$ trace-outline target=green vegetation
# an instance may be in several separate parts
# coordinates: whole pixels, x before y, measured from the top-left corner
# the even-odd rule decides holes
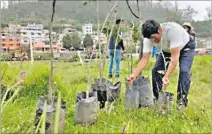
[[[74,124],[76,94],[78,92],[86,90],[87,76],[87,65],[81,66],[80,62],[72,63],[68,63],[58,62],[54,63],[54,81],[56,82],[56,86],[61,92],[61,98],[66,101],[67,108],[65,122],[64,133],[75,133],[79,132],[90,133],[104,132],[111,133],[120,133],[124,130],[127,133],[181,133],[211,133],[211,107],[212,109],[211,100],[211,70],[212,66],[211,61],[212,60],[211,56],[197,56],[195,59],[192,70],[192,80],[189,98],[189,105],[187,109],[183,111],[176,111],[176,87],[178,72],[176,70],[170,80],[170,87],[166,90],[173,92],[175,96],[173,103],[173,109],[171,114],[167,116],[160,116],[155,113],[153,109],[149,109],[145,108],[129,112],[124,110],[125,77],[128,76],[129,69],[128,65],[128,61],[123,61],[122,64],[120,81],[122,82],[121,101],[115,103],[110,113],[106,113],[104,110],[100,110],[98,114],[98,119],[97,123],[88,127],[76,126]],[[27,76],[22,87],[21,86],[18,94],[13,101],[6,105],[2,114],[2,133],[34,133],[36,129],[34,126],[35,111],[38,99],[42,96],[47,94],[49,71],[49,61],[35,61],[33,66],[28,62],[4,62],[1,64],[2,68],[2,73],[6,70],[5,74],[2,81],[5,86],[10,87],[16,83],[20,79],[18,74],[23,70],[27,71]],[[96,61],[92,61],[91,68],[91,81],[98,77],[99,66]],[[148,67],[143,73],[144,76],[151,76],[151,67],[154,63],[156,59],[152,59]],[[107,77],[107,68],[103,75]],[[134,60],[134,67],[136,66],[137,60]]]
[[[67,49],[70,49],[72,47],[71,42],[71,36],[68,34],[64,36],[62,40],[63,43],[63,47]]]
[[[82,24],[90,22],[96,25],[97,21],[96,16],[96,6],[95,1],[83,6],[83,2],[75,1],[58,1],[56,7],[57,10],[55,14],[54,26],[53,30],[57,32],[62,32],[63,24],[71,24],[79,30],[82,30]],[[9,23],[18,23],[22,25],[30,23],[43,23],[47,28],[51,15],[51,10],[52,6],[50,1],[39,1],[33,4],[26,2],[18,4],[12,4],[9,9],[3,9],[4,14],[2,14],[2,26]],[[169,2],[165,1],[156,3],[151,6],[150,2],[146,1],[142,1],[140,4],[141,13],[143,21],[153,18],[161,22],[170,21],[175,21],[181,23],[184,21],[192,21],[192,17],[196,17],[195,16],[196,11],[190,7],[177,13],[174,11],[174,7]],[[208,21],[202,22],[192,22],[196,31],[198,36],[209,36],[210,32],[210,22]],[[109,11],[115,3],[115,1],[100,1],[99,4],[99,10],[100,8],[99,15],[100,23],[104,23],[103,22],[106,16]],[[124,13],[124,19],[129,21],[136,20],[133,16],[129,10],[125,1],[120,1],[119,4],[117,17],[121,17],[121,14]],[[135,13],[136,11],[136,3],[131,2],[130,4]]]
[[[81,46],[81,39],[78,34],[79,33],[73,33],[71,36],[70,41],[71,45],[75,48],[73,49],[79,49]]]
[[[83,45],[85,48],[92,47],[94,43],[93,44],[93,40],[91,36],[90,35],[86,35],[83,41]]]

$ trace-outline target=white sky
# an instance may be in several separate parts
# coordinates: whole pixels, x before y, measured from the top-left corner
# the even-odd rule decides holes
[[[207,15],[206,7],[207,9],[207,7],[211,7],[211,1],[177,1],[178,7],[179,9],[183,9],[187,7],[188,5],[192,5],[190,6],[192,7],[198,12],[194,18],[196,20],[204,20]],[[174,3],[176,2],[172,1],[173,4],[176,4]]]

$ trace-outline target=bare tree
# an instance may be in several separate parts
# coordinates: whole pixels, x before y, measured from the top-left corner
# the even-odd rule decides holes
[[[51,32],[52,34],[53,21],[55,12],[55,8],[56,0],[53,0],[53,6],[51,19],[50,24],[49,28],[50,27],[49,35],[50,43],[51,56],[50,67],[50,71],[49,82],[48,97],[48,104],[51,104],[53,101],[52,95],[53,93],[53,55],[52,40],[52,36]]]
[[[97,30],[101,33],[103,32],[103,28],[104,29],[109,17],[111,14],[112,13],[113,13],[115,9],[116,9],[119,2],[117,0],[116,4],[115,4],[107,15],[105,19],[102,27],[101,30]],[[88,76],[87,87],[87,91],[88,93],[90,82],[91,84],[90,78],[91,80],[90,76],[91,78],[91,60],[93,56],[94,52],[93,50],[92,52],[89,60],[88,71]],[[104,70],[104,64],[103,62],[102,69],[99,70],[101,71],[100,74],[103,74]],[[87,5],[89,1],[87,1],[83,3],[85,4],[83,5]],[[112,30],[109,32],[112,33],[113,29],[112,27]],[[97,44],[93,47],[96,48],[96,45],[99,45]],[[111,0],[107,0],[109,1]]]

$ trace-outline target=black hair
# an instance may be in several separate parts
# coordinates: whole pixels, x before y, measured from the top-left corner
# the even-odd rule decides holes
[[[117,19],[116,22],[117,26],[118,25],[122,22],[124,21],[120,19]]]
[[[153,20],[147,20],[142,26],[142,33],[144,38],[149,38],[150,40],[151,35],[154,34],[158,33],[158,28],[159,30],[160,25],[157,21]]]
[[[189,32],[190,30],[191,32],[191,27],[185,25],[182,27],[187,27]]]

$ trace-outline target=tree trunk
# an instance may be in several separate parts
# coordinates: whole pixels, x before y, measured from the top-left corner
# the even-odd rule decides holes
[[[103,54],[104,58],[103,56],[103,60],[102,63],[103,61],[102,66],[102,72],[104,72],[106,61],[106,53],[105,52],[109,45],[110,44],[107,44],[104,49]],[[119,2],[118,0],[115,5],[114,4],[113,9],[112,7],[106,18],[107,21],[108,19],[108,18],[110,14],[111,13],[115,10],[117,10],[115,9],[119,6],[117,6]],[[107,29],[107,35],[106,33],[107,41],[110,39],[109,29]],[[103,30],[106,22],[105,20],[105,24],[104,22],[102,29],[101,27],[101,34]],[[112,16],[113,18],[113,13]]]
[[[137,0],[137,7],[138,15],[140,19],[138,19],[139,29],[139,31],[138,29],[140,39],[139,40],[140,49],[139,54],[139,60],[142,58],[143,54],[143,38],[141,34],[142,24],[142,19],[139,6],[140,6],[139,3],[139,1]]]
[[[53,0],[53,6],[51,19],[50,26],[49,38],[50,42],[51,57],[50,66],[50,72],[49,83],[48,98],[48,104],[51,104],[53,101],[53,97],[52,99],[53,94],[52,96],[53,92],[53,55],[52,40],[52,35],[51,37],[53,22],[55,10],[55,6],[56,0]]]
[[[2,84],[1,79],[0,80],[0,134],[1,134],[1,125],[2,115],[1,110],[2,104],[1,106],[2,97],[1,90],[2,92],[1,86],[1,82]],[[1,51],[2,46],[2,42],[0,41],[0,78],[3,78],[1,76],[2,67],[1,69],[1,55],[2,49]],[[0,29],[1,27],[1,19],[2,21],[1,16],[1,7],[0,10]],[[0,34],[0,39],[2,38],[2,34]],[[1,6],[1,1],[0,3],[0,8]]]
[[[29,38],[30,44],[30,52],[31,64],[35,63],[34,62],[33,51],[32,41],[31,32],[29,33],[30,35],[29,36],[30,40]]]
[[[97,45],[99,45],[99,75],[100,79],[103,78],[103,72],[102,63],[101,48],[102,44],[100,42],[100,29],[99,14],[99,1],[97,0],[96,2],[97,6],[96,4],[97,8],[96,6],[97,16],[97,21],[98,25],[97,32],[97,39],[98,37],[97,41]]]
[[[92,52],[89,60],[88,71],[88,77],[87,86],[87,90],[89,90],[89,87],[91,83],[90,81],[91,77],[90,79],[91,75],[91,71],[90,67],[91,65],[90,64],[93,54],[93,50]],[[101,34],[102,32],[104,27],[110,15],[114,10],[117,6],[118,2],[118,0],[114,6],[107,15],[106,20],[105,18],[104,23],[101,29]],[[104,72],[104,64],[103,66],[103,70],[99,70],[103,72]],[[96,46],[95,44],[95,46],[94,49]]]

